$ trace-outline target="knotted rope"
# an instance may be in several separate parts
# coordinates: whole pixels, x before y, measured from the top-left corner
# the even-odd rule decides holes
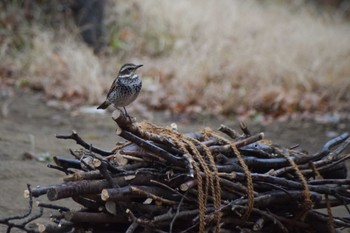
[[[206,223],[205,218],[207,201],[208,203],[209,187],[212,194],[215,211],[214,214],[214,219],[216,222],[216,233],[220,232],[220,225],[221,215],[220,211],[221,203],[221,191],[220,180],[217,168],[215,164],[214,158],[209,148],[198,140],[185,135],[173,130],[170,128],[165,128],[157,126],[148,122],[141,122],[139,126],[140,128],[140,134],[151,132],[163,137],[170,139],[183,153],[189,156],[196,175],[198,193],[199,223],[199,231],[204,233]],[[204,154],[203,156],[197,148],[197,146],[203,148]],[[201,171],[205,175],[202,177]],[[203,177],[204,179],[204,185],[203,182]]]

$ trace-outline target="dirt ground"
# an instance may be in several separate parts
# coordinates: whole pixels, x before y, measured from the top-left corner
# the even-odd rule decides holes
[[[13,95],[0,95],[0,102],[1,113],[0,118],[0,185],[1,189],[0,204],[0,217],[22,213],[27,208],[27,201],[22,197],[27,183],[34,186],[61,182],[62,173],[53,170],[46,167],[47,161],[41,162],[35,159],[29,159],[24,156],[26,152],[38,157],[49,159],[56,155],[69,156],[68,148],[80,148],[72,141],[55,139],[55,134],[69,134],[74,129],[87,141],[100,148],[111,149],[117,140],[115,133],[115,124],[109,113],[105,114],[74,114],[66,110],[60,110],[46,106],[40,95],[16,90]],[[288,146],[299,144],[311,153],[318,151],[327,140],[338,135],[343,132],[350,131],[350,120],[345,120],[323,123],[310,120],[292,120],[283,122],[277,121],[267,125],[263,125],[252,122],[246,122],[252,132],[264,132],[267,139],[271,139],[277,144]],[[180,131],[184,132],[200,130],[203,126],[209,126],[213,128],[218,128],[222,122],[237,129],[238,122],[235,118],[223,120],[212,117],[208,118],[202,117],[192,122],[182,120],[168,114],[158,113],[153,115],[151,121],[156,124],[163,125],[168,125],[173,122],[177,123]],[[142,116],[137,116],[137,120],[142,120]]]

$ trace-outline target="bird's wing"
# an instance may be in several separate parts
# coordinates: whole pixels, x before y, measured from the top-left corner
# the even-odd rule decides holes
[[[115,88],[117,84],[118,78],[119,77],[115,78],[115,79],[110,88],[107,94],[107,99],[108,97]]]

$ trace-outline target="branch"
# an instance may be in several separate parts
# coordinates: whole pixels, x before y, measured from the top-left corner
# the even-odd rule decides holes
[[[96,153],[102,156],[108,156],[114,153],[110,151],[107,151],[100,149],[96,147],[94,147],[87,143],[80,137],[76,131],[72,131],[72,134],[70,135],[56,135],[56,138],[61,139],[69,139],[73,140],[78,144],[82,146],[82,147],[86,149],[90,149],[91,147],[91,151]]]

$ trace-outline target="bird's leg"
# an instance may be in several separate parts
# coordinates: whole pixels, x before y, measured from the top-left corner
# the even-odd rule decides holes
[[[125,107],[123,107],[124,111],[125,111],[125,115],[129,118],[130,122],[132,122],[132,118],[130,116],[127,112]]]
[[[115,108],[118,109],[122,114],[124,116],[128,117],[130,120],[130,118],[124,107],[122,108],[125,110],[123,110],[118,107]]]
[[[115,108],[120,111],[124,116],[126,114],[118,107]]]

